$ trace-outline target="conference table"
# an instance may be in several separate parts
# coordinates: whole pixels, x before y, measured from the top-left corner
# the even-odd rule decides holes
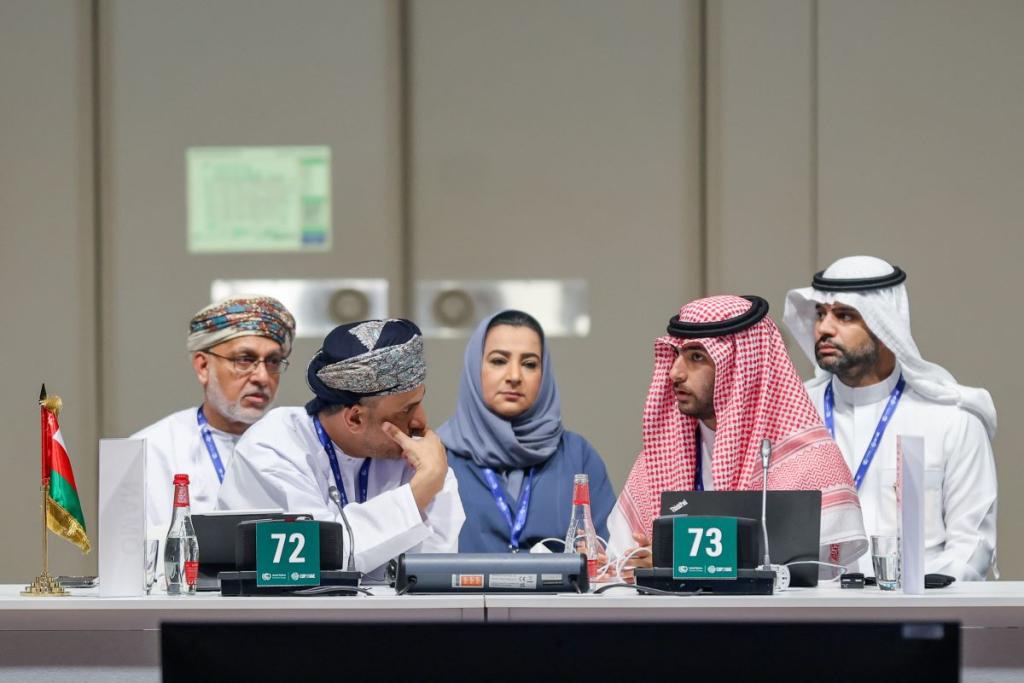
[[[920,595],[881,592],[876,588],[842,589],[835,583],[823,583],[815,588],[791,589],[772,596],[639,596],[631,588],[614,588],[602,594],[485,594],[397,595],[387,587],[372,588],[373,596],[317,597],[223,597],[215,593],[173,598],[161,593],[131,598],[100,598],[97,589],[72,590],[70,598],[30,598],[19,595],[22,586],[0,586],[0,681],[159,681],[159,627],[166,622],[358,623],[363,622],[579,622],[583,621],[774,622],[953,621],[961,623],[964,681],[1024,681],[1024,582],[1000,581],[981,583],[959,583]]]

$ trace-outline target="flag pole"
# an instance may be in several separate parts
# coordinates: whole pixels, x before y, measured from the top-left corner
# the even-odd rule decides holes
[[[48,548],[46,498],[48,485],[44,483],[41,488],[42,500],[42,542],[43,576],[49,576],[48,571]]]
[[[41,446],[43,476],[41,486],[42,520],[42,551],[43,571],[33,582],[22,591],[20,595],[33,597],[52,596],[66,596],[70,595],[64,588],[56,577],[51,576],[48,572],[47,497],[49,485],[47,454],[46,413],[48,409],[44,404],[47,397],[44,383],[41,389],[39,402],[40,408],[42,441]]]

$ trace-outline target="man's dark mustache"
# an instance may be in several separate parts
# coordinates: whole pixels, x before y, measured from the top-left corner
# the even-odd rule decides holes
[[[846,354],[848,351],[844,346],[837,342],[831,337],[825,337],[815,342],[815,350],[817,353],[822,345],[827,344],[831,346],[842,353]]]

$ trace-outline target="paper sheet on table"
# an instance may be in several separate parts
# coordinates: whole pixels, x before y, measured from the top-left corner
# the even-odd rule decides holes
[[[924,547],[925,471],[924,440],[923,436],[905,435],[899,434],[897,438],[897,478],[898,534],[901,540],[902,582],[903,591],[907,594],[924,594]]]
[[[145,439],[101,439],[99,447],[98,569],[101,597],[119,597],[142,596],[145,591],[145,573],[144,542],[146,534],[145,519]]]

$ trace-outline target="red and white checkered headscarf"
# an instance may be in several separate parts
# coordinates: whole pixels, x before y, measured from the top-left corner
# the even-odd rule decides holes
[[[617,504],[633,531],[650,535],[654,518],[658,516],[662,491],[692,490],[698,454],[697,419],[680,413],[669,373],[680,348],[701,345],[715,363],[714,404],[716,419],[716,433],[712,458],[714,490],[757,490],[761,488],[760,443],[767,437],[773,444],[768,486],[771,490],[822,490],[822,545],[854,543],[842,550],[843,561],[867,547],[859,502],[850,472],[840,451],[824,427],[789,358],[779,330],[767,316],[749,328],[730,335],[693,339],[663,336],[654,343],[655,366],[643,414],[643,450],[634,465]],[[718,296],[690,302],[679,311],[680,322],[705,323],[724,321],[749,311],[752,302],[738,296]],[[839,560],[834,548],[831,559]]]

